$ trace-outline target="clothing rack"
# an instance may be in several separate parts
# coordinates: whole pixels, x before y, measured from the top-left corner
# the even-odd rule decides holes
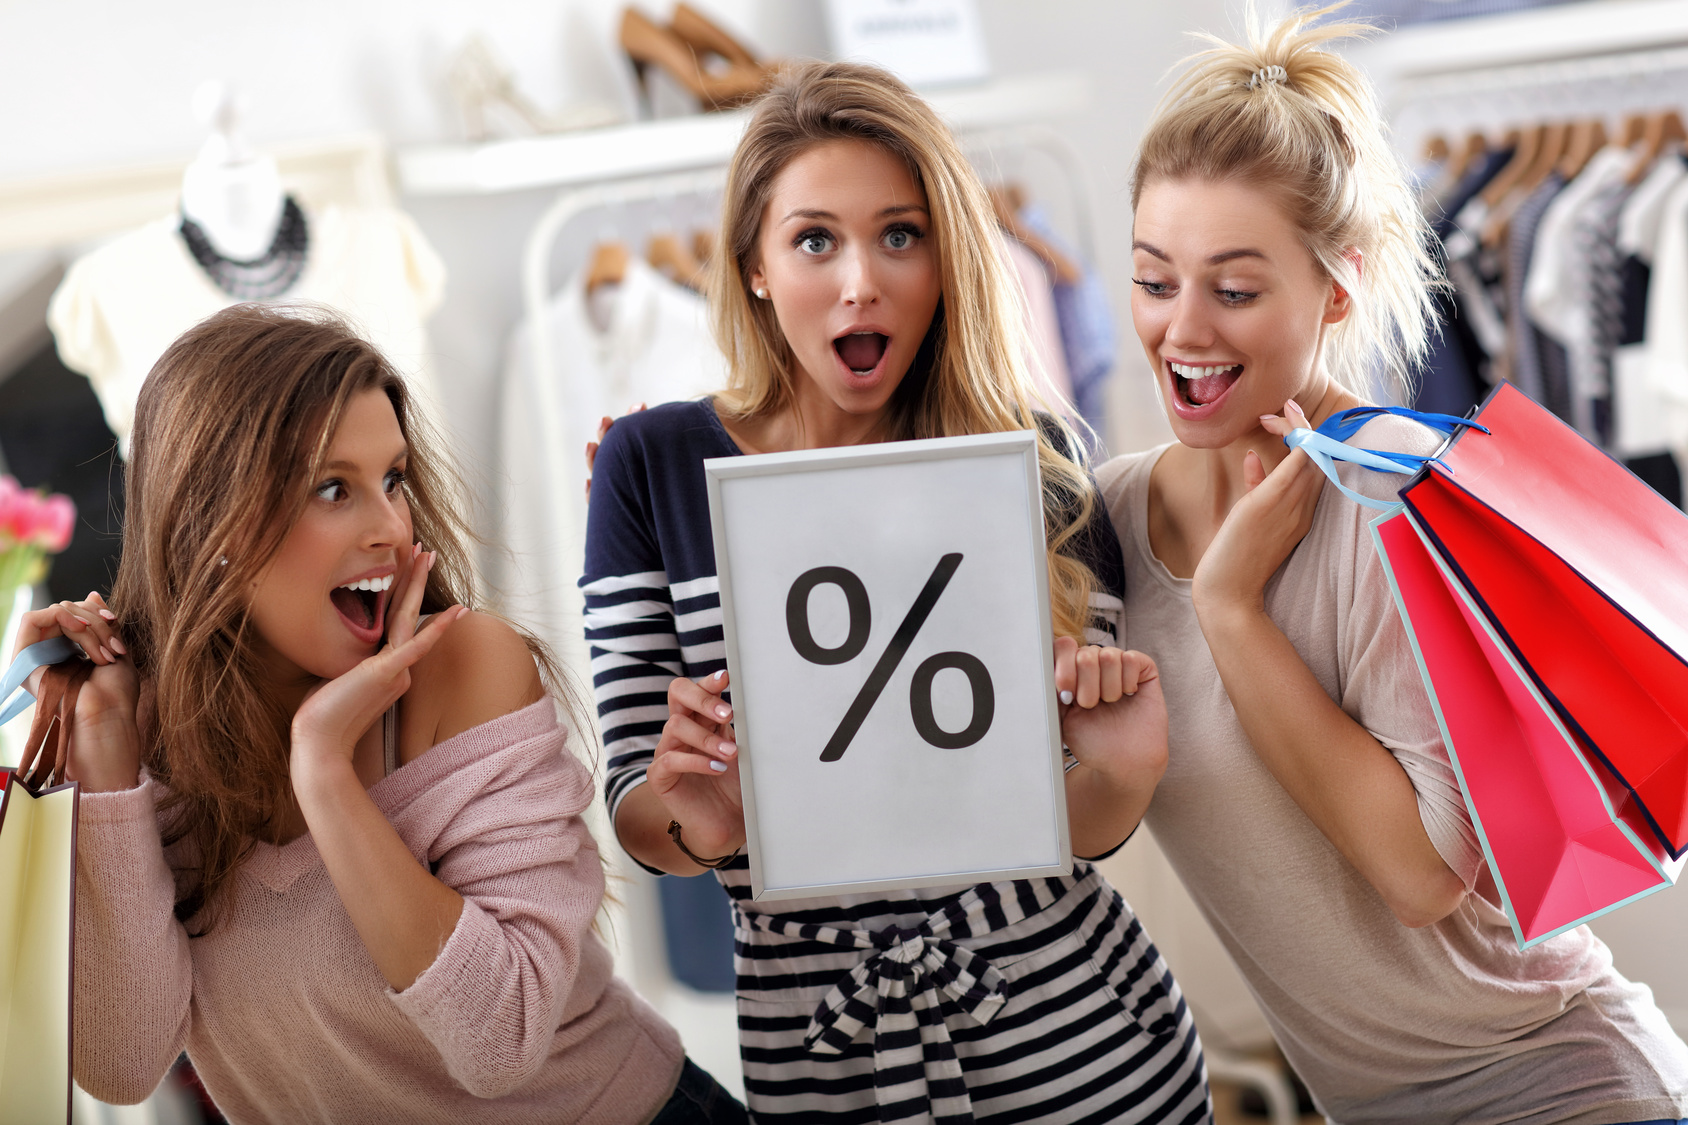
[[[1628,113],[1688,104],[1688,47],[1681,46],[1654,50],[1558,59],[1554,61],[1439,74],[1404,80],[1392,90],[1387,102],[1399,137],[1414,151],[1431,132],[1483,131],[1558,118],[1618,118]]]
[[[1001,150],[1019,148],[1041,153],[1058,169],[1067,188],[1076,241],[1087,261],[1094,264],[1099,260],[1088,177],[1084,170],[1082,158],[1076,147],[1054,130],[1045,126],[1023,126],[988,129],[967,134],[963,139],[963,147],[980,171],[1001,172],[998,156]]]
[[[557,370],[549,334],[541,329],[550,299],[550,269],[557,239],[567,227],[592,211],[719,192],[726,179],[726,166],[609,180],[563,190],[535,223],[522,250],[522,309],[532,330],[533,371],[547,373]],[[565,449],[562,404],[554,378],[537,378],[540,407],[540,432],[544,432],[545,460],[551,466],[550,481],[567,480],[567,458],[580,458],[582,449]],[[557,521],[569,541],[553,545],[556,556],[575,561],[584,554],[584,509],[573,489],[558,487],[549,490]],[[585,682],[591,682],[591,660],[577,627],[563,639],[553,640]],[[584,604],[572,587],[566,599],[572,619],[578,621]]]

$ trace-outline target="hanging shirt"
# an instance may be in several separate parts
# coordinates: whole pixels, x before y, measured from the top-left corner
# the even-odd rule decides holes
[[[1106,377],[1114,365],[1118,342],[1113,313],[1105,285],[1095,266],[1072,255],[1041,206],[1027,205],[1018,214],[1025,227],[1078,262],[1081,276],[1074,284],[1052,283],[1053,304],[1063,350],[1071,382],[1073,402],[1081,416],[1097,434],[1105,432],[1104,391]]]
[[[1663,156],[1636,188],[1624,206],[1618,222],[1618,251],[1622,255],[1623,327],[1613,362],[1613,452],[1631,461],[1646,459],[1655,463],[1629,466],[1662,493],[1669,495],[1674,460],[1665,465],[1673,439],[1670,402],[1662,400],[1651,379],[1648,319],[1654,259],[1662,222],[1676,190],[1688,177],[1688,165],[1678,153]],[[1675,481],[1676,500],[1680,503],[1680,476]]]
[[[1524,287],[1533,258],[1535,244],[1542,218],[1548,207],[1565,186],[1565,179],[1555,170],[1515,209],[1508,227],[1508,253],[1506,277],[1508,289],[1507,323],[1509,379],[1535,401],[1546,401],[1546,384],[1540,352],[1540,333],[1524,311]]]
[[[1433,312],[1441,331],[1433,333],[1421,380],[1415,389],[1414,404],[1420,410],[1461,415],[1481,400],[1486,388],[1481,376],[1488,359],[1455,295],[1441,288],[1432,293]],[[1431,250],[1445,263],[1447,254],[1445,242],[1456,229],[1453,218],[1510,160],[1512,149],[1483,153],[1450,192],[1430,202],[1426,210],[1435,236]]]
[[[1022,292],[1031,353],[1027,358],[1029,371],[1046,407],[1071,418],[1077,413],[1073,403],[1073,385],[1061,343],[1052,281],[1045,266],[1033,251],[1017,240],[1005,234],[1000,237],[1000,244]]]
[[[1688,307],[1688,178],[1683,179],[1671,190],[1663,206],[1658,237],[1655,245],[1646,312],[1647,352],[1645,392],[1655,397],[1659,439],[1678,449],[1688,445],[1688,316],[1683,313]]]
[[[547,443],[529,323],[520,324],[511,338],[505,370],[498,434],[502,530],[493,540],[502,546],[485,560],[485,574],[502,597],[501,610],[542,637],[568,639],[565,651],[580,637],[578,580],[584,528],[585,443],[594,440],[600,418],[622,416],[635,403],[657,404],[696,397],[725,383],[725,362],[709,330],[707,303],[694,292],[668,280],[638,258],[630,257],[623,280],[588,292],[583,270],[552,298],[544,325],[555,370],[547,374],[555,389],[562,440],[559,447]]]
[[[181,217],[172,215],[120,236],[73,263],[52,299],[47,318],[64,365],[88,377],[125,456],[139,390],[157,359],[178,336],[207,316],[238,302],[201,267],[181,233]],[[410,217],[393,208],[332,206],[306,216],[309,232],[308,254],[297,281],[275,303],[304,302],[326,305],[344,317],[410,380],[427,410],[436,408],[424,325],[442,297],[446,270]]]

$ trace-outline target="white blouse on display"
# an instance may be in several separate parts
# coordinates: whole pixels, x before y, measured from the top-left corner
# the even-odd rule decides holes
[[[195,259],[182,234],[180,217],[171,215],[116,238],[73,263],[52,299],[47,316],[62,362],[89,378],[125,455],[139,389],[157,359],[178,336],[204,318],[236,302]],[[308,302],[332,307],[406,375],[430,410],[436,409],[424,323],[442,299],[445,267],[411,219],[398,209],[380,207],[331,206],[306,214],[308,237],[305,265],[296,283],[274,301],[278,303]]]
[[[584,446],[595,437],[600,418],[624,415],[634,403],[657,404],[695,398],[724,386],[726,365],[709,329],[707,305],[698,294],[667,279],[633,256],[620,283],[587,288],[584,269],[553,297],[544,322],[556,371],[535,372],[529,322],[521,323],[511,337],[505,371],[497,444],[502,523],[492,540],[502,546],[485,560],[485,572],[505,614],[547,639],[580,637],[578,580],[584,531],[584,504],[558,505],[552,492],[561,488],[577,499],[585,486]],[[560,448],[546,442],[538,378],[553,379],[562,411]],[[576,526],[561,527],[566,511],[575,513]]]

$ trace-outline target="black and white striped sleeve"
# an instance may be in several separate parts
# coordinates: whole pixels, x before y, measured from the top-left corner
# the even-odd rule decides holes
[[[593,686],[607,760],[606,796],[612,824],[622,798],[643,781],[667,717],[666,695],[669,681],[683,674],[680,646],[666,572],[652,526],[640,444],[617,427],[610,430],[596,457],[589,509],[585,574],[581,581],[585,602],[585,633],[590,652]]]

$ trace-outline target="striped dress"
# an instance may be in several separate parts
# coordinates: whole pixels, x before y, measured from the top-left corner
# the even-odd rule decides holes
[[[1163,959],[1121,896],[1082,860],[1071,876],[766,903],[751,902],[748,863],[742,858],[717,874],[733,901],[740,1045],[749,1109],[760,1122],[1203,1122],[1212,1117],[1203,1058],[1192,1018]],[[612,817],[627,793],[642,782],[667,715],[666,685],[678,675],[699,679],[725,667],[722,623],[702,461],[739,454],[708,401],[667,404],[617,421],[596,456],[583,582],[595,690],[609,765],[606,791]],[[1096,519],[1076,541],[1100,579],[1092,643],[1114,643],[1123,603],[1123,561],[1101,504]]]

